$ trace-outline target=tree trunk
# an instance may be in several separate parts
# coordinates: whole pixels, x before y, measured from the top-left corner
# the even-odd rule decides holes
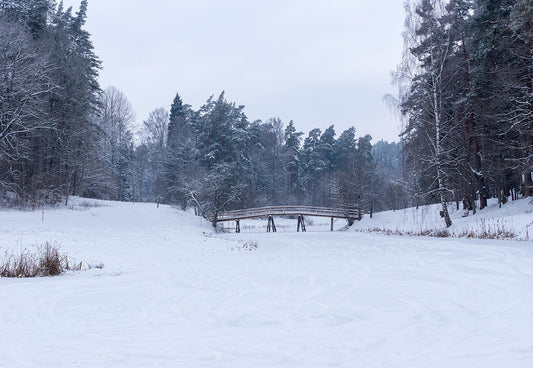
[[[484,209],[487,205],[485,181],[482,175],[482,163],[479,142],[475,130],[476,124],[474,112],[472,107],[469,103],[468,112],[470,123],[470,132],[465,120],[465,130],[467,142],[467,159],[470,160],[470,147],[473,143],[475,149],[474,158],[475,169],[473,171],[474,176],[475,176],[480,199],[480,209]],[[468,60],[464,34],[462,34],[462,44],[467,86],[467,90],[468,94],[471,94],[471,81]]]
[[[437,177],[440,199],[442,207],[443,216],[445,221],[446,227],[450,227],[452,223],[449,214],[447,207],[445,195],[444,174],[442,170],[442,164],[441,160],[442,156],[441,151],[442,151],[441,142],[441,118],[440,111],[439,94],[436,86],[441,84],[437,82],[437,77],[433,76],[433,100],[434,108],[435,130],[435,157],[437,173]]]
[[[529,170],[524,173],[524,195],[530,197],[528,196],[533,196],[533,188],[532,171]]]
[[[441,203],[442,207],[443,217],[445,221],[446,227],[449,228],[452,224],[452,222],[448,211],[447,204],[445,198],[445,194],[442,190],[440,195],[441,199]]]

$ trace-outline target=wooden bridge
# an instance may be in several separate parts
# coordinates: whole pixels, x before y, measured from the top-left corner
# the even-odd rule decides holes
[[[215,227],[218,222],[236,221],[236,232],[240,232],[240,220],[249,219],[264,218],[268,219],[267,231],[277,232],[274,221],[274,216],[297,216],[298,222],[297,231],[306,231],[305,227],[304,216],[323,217],[331,218],[331,231],[333,231],[333,219],[338,218],[347,219],[350,226],[356,220],[361,220],[362,214],[359,210],[352,208],[330,208],[306,206],[273,206],[266,207],[227,211],[221,211],[211,219]]]

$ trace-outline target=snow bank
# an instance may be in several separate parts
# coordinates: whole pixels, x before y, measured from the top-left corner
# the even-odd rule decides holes
[[[530,197],[510,202],[499,208],[497,200],[490,200],[487,208],[480,210],[474,216],[470,211],[466,217],[463,209],[457,210],[455,203],[450,203],[448,207],[452,221],[452,225],[447,231],[450,237],[468,237],[506,239],[527,240],[533,238],[533,201]],[[360,222],[356,222],[353,227],[356,231],[375,232],[394,234],[439,234],[446,230],[444,221],[440,216],[441,205],[430,205],[417,208],[411,208],[400,210],[375,213],[371,219],[367,214]]]

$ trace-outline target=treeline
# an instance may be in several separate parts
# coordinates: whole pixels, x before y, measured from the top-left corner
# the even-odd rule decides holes
[[[480,209],[485,207],[489,197],[498,197],[502,203],[519,195],[532,196],[533,192],[532,172],[533,163],[533,4],[530,0],[418,0],[407,3],[404,57],[396,75],[400,88],[399,108],[407,120],[402,135],[407,178],[411,178],[411,198],[442,203],[442,213],[447,225],[451,225],[446,205],[446,201],[462,201],[466,209],[476,211],[476,199]]]
[[[320,206],[340,206],[361,208],[367,211],[404,206],[402,194],[405,190],[397,179],[401,177],[400,144],[380,141],[373,147],[370,136],[356,137],[355,128],[347,129],[337,137],[333,125],[324,130],[312,129],[307,136],[297,130],[292,120],[286,126],[276,117],[267,121],[249,121],[244,112],[244,107],[227,101],[222,92],[218,98],[211,98],[196,111],[182,101],[178,93],[173,101],[168,115],[164,109],[155,109],[144,123],[142,144],[135,149],[132,188],[132,196],[144,200],[158,198],[185,208],[192,205],[200,214],[215,213],[223,209],[289,204],[304,204]]]
[[[225,99],[224,92],[196,110],[176,96],[169,109],[156,108],[143,123],[140,135],[133,134],[134,112],[125,95],[115,88],[99,89],[98,76],[101,63],[94,51],[90,36],[84,28],[87,15],[87,0],[82,0],[79,11],[75,13],[52,0],[0,0],[0,202],[37,205],[56,202],[71,195],[120,200],[161,201],[195,209],[199,215],[233,208],[283,204],[356,207],[367,212],[440,202],[446,224],[451,225],[446,204],[453,200],[472,211],[486,206],[488,197],[497,197],[503,204],[510,198],[533,195],[533,6],[529,0],[415,0],[407,3],[404,57],[396,73],[400,94],[396,104],[406,119],[400,143],[372,142],[370,136],[357,136],[354,127],[337,134],[332,126],[324,130],[312,129],[306,136],[291,122],[285,123],[276,118],[264,122],[248,120],[243,107]]]
[[[86,18],[87,2],[82,0],[79,12],[72,14],[70,9],[65,10],[48,0],[0,0],[0,192],[12,200],[31,203],[55,201],[63,195],[77,191],[82,187],[101,186],[99,174],[103,174],[102,161],[93,159],[99,156],[99,142],[100,132],[94,120],[98,109],[100,90],[97,79],[100,62],[94,53],[89,34],[83,28]]]
[[[133,108],[123,93],[112,87],[102,91],[97,80],[101,62],[94,52],[90,36],[84,29],[87,13],[87,0],[81,1],[80,10],[75,13],[52,0],[0,0],[0,198],[3,203],[37,205],[56,202],[74,195],[117,200],[161,201],[195,209],[200,214],[233,208],[281,204],[304,204],[326,206],[356,206],[368,211],[405,206],[399,157],[400,144],[381,142],[372,147],[370,136],[357,137],[354,127],[345,131],[337,137],[333,125],[323,131],[313,128],[306,137],[291,121],[286,125],[278,119],[248,121],[243,107],[226,100],[223,93],[217,98],[211,98],[196,111],[176,96],[168,112],[163,108],[155,109],[143,124],[139,136],[133,133],[135,116]]]

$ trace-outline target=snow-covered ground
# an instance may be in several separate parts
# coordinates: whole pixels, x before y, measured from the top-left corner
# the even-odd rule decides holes
[[[296,233],[296,220],[277,220],[278,233],[265,233],[266,221],[241,222],[242,233],[213,233],[210,223],[170,207],[136,203],[95,202],[99,207],[87,207],[87,200],[77,200],[80,205],[69,209],[50,209],[32,212],[0,211],[0,252],[49,242],[56,243],[75,260],[96,264],[102,262],[105,268],[69,273],[61,277],[29,279],[0,279],[0,367],[381,367],[532,367],[533,355],[533,243],[459,238],[403,237],[345,231],[329,232],[329,222],[314,220],[307,233]],[[345,224],[337,220],[334,227],[339,231]]]
[[[533,198],[524,198],[514,201],[510,201],[500,208],[496,199],[491,199],[487,208],[479,210],[473,215],[471,210],[466,217],[462,209],[457,210],[455,203],[449,203],[448,208],[452,221],[452,225],[447,231],[451,237],[466,237],[510,239],[521,240],[533,240]],[[390,211],[375,213],[372,219],[366,214],[361,221],[355,223],[353,227],[356,231],[375,232],[398,234],[420,234],[429,233],[436,234],[446,229],[444,221],[440,216],[441,205],[430,205],[417,208],[411,208],[395,211]]]

